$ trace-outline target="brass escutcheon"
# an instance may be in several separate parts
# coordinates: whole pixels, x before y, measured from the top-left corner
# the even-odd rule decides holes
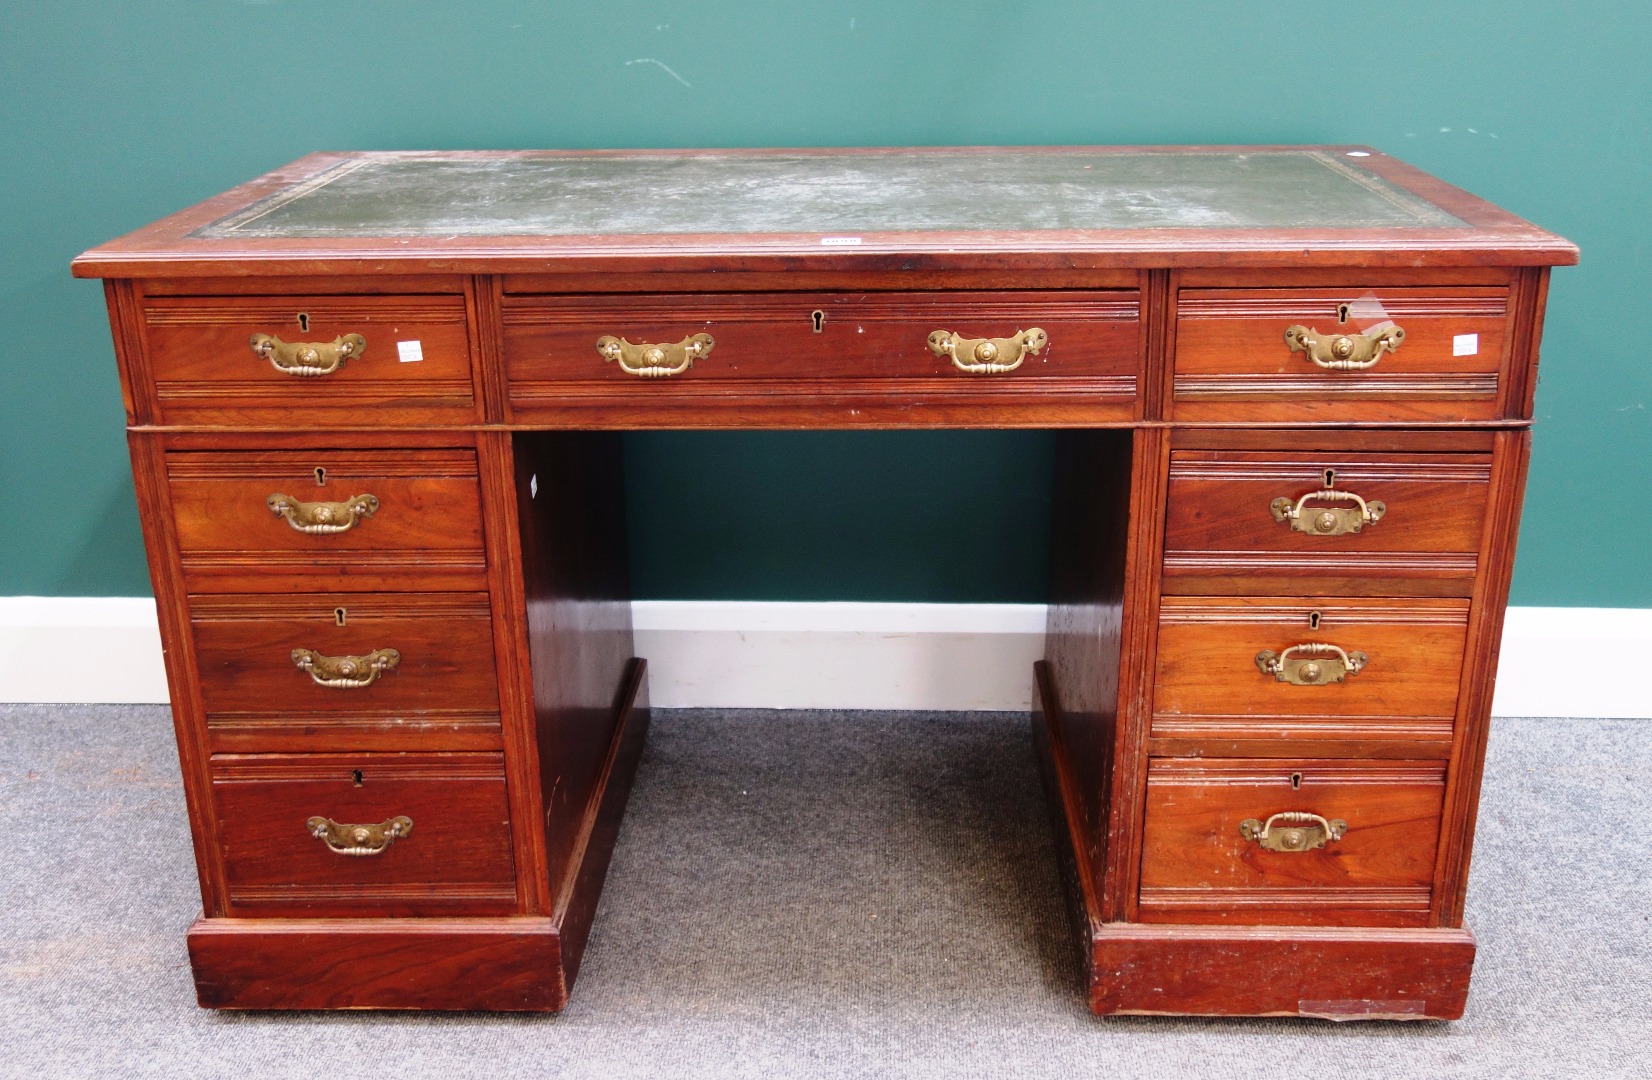
[[[936,330],[928,335],[928,347],[936,356],[948,356],[958,370],[972,374],[996,374],[1009,372],[1018,368],[1027,355],[1040,353],[1048,342],[1048,335],[1042,328],[1035,327],[1020,331],[1008,338],[969,339],[961,337],[949,330]]]
[[[291,658],[296,667],[307,672],[317,685],[334,689],[350,689],[365,688],[375,682],[382,673],[396,668],[400,660],[400,653],[394,648],[382,648],[361,656],[330,657],[305,648],[296,648],[291,651]]]
[[[1292,530],[1312,535],[1336,536],[1360,532],[1366,524],[1374,525],[1386,512],[1386,504],[1379,500],[1366,501],[1357,494],[1327,488],[1305,494],[1294,502],[1287,497],[1275,498],[1270,504],[1270,512],[1276,522],[1288,522]],[[1309,501],[1350,501],[1358,505],[1353,507],[1307,507]]]
[[[268,508],[295,530],[310,535],[330,535],[348,531],[362,519],[372,515],[380,506],[378,498],[371,494],[356,495],[343,502],[305,502],[281,493],[272,493],[266,500]]]
[[[1383,323],[1362,333],[1322,335],[1316,330],[1298,324],[1289,326],[1284,333],[1284,339],[1292,352],[1304,352],[1309,360],[1319,367],[1331,370],[1365,370],[1375,366],[1383,354],[1397,351],[1405,336],[1404,329],[1393,323]]]
[[[710,334],[696,333],[676,343],[664,344],[632,343],[625,339],[608,335],[600,336],[596,343],[596,349],[605,361],[617,361],[621,370],[628,374],[643,377],[664,377],[682,374],[690,368],[696,359],[702,359],[710,354],[714,346],[714,340]]]
[[[1338,840],[1347,832],[1347,823],[1340,819],[1327,819],[1317,814],[1299,811],[1287,811],[1271,815],[1264,823],[1256,819],[1245,819],[1239,825],[1239,833],[1246,841],[1254,841],[1267,850],[1278,852],[1304,852],[1324,847],[1330,841]]]
[[[306,827],[311,835],[323,841],[333,853],[349,856],[370,856],[380,854],[396,840],[409,835],[413,826],[412,820],[404,815],[399,815],[379,824],[341,824],[323,816],[313,816],[307,820]]]
[[[327,343],[287,343],[272,335],[257,332],[250,339],[250,346],[255,355],[268,360],[276,370],[291,376],[310,377],[329,375],[338,370],[346,360],[364,354],[367,343],[361,334],[344,334]]]
[[[1366,666],[1369,660],[1368,655],[1360,651],[1348,652],[1331,643],[1301,643],[1289,647],[1279,653],[1269,650],[1259,651],[1255,657],[1256,666],[1265,675],[1272,675],[1278,681],[1300,686],[1318,686],[1341,682],[1346,676],[1356,674]]]

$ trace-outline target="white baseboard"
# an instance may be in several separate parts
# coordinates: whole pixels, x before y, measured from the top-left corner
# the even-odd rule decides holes
[[[651,700],[656,706],[935,710],[1023,710],[1029,707],[1032,662],[1042,654],[1044,610],[1040,605],[991,605],[639,601],[633,605],[638,654],[649,658]],[[0,702],[79,703],[148,703],[168,700],[153,602],[146,598],[64,598],[0,597]],[[1652,718],[1652,684],[1621,660],[1652,650],[1652,609],[1515,608],[1508,615],[1493,713],[1516,716]]]

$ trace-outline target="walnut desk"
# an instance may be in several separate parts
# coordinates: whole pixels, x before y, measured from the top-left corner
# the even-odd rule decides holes
[[[1475,953],[1462,911],[1501,623],[1514,553],[1548,267],[1576,262],[1572,245],[1379,152],[1357,147],[316,154],[77,258],[74,273],[105,279],[204,904],[188,942],[201,1004],[237,1008],[561,1009],[576,975],[647,724],[644,661],[632,655],[619,430],[645,428],[1062,428],[1046,659],[1037,666],[1035,724],[1096,1012],[1458,1017]]]

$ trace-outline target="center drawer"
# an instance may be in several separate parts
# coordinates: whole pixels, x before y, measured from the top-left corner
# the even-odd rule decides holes
[[[319,588],[361,590],[417,584],[420,588],[486,588],[481,506],[475,450],[366,450],[170,452],[165,463],[186,585],[193,591],[313,591]]]
[[[240,720],[312,715],[428,718],[447,713],[498,712],[498,695],[488,594],[454,593],[339,593],[335,594],[192,596],[190,606],[201,692],[210,725],[214,718],[232,716]]]
[[[514,910],[516,895],[503,758],[498,753],[471,754],[312,754],[216,755],[211,762],[212,788],[232,915],[321,915],[344,916],[503,914]]]
[[[1149,763],[1140,900],[1141,920],[1151,922],[1420,926],[1427,922],[1444,797],[1446,764],[1442,761],[1160,759]]]
[[[890,394],[908,394],[910,406],[937,399],[1004,400],[1067,395],[1123,419],[1132,416],[1142,344],[1137,290],[896,293],[670,294],[605,296],[509,295],[503,299],[504,346],[513,413],[659,400],[729,406],[767,396],[883,405]]]

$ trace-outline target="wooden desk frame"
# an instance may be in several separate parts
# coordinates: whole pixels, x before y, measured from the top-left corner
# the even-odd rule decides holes
[[[865,234],[854,248],[822,248],[819,234],[213,240],[196,230],[352,156],[317,154],[76,259],[75,274],[105,279],[137,490],[156,593],[203,902],[188,943],[202,1005],[217,1007],[559,1010],[569,999],[648,722],[644,662],[632,655],[619,430],[646,428],[1060,427],[1047,658],[1037,666],[1033,728],[1051,795],[1095,1012],[1457,1018],[1464,1008],[1475,946],[1462,912],[1502,618],[1512,568],[1549,266],[1576,261],[1572,245],[1375,151],[1328,147],[1466,223],[1451,229],[1219,229]],[[529,385],[513,367],[512,311],[543,297],[713,299],[737,319],[755,304],[888,294],[892,320],[969,291],[1019,299],[1086,292],[1131,298],[1138,314],[1127,384],[1114,377],[1018,383],[946,373],[882,381],[848,367],[827,378]],[[1190,905],[1181,923],[1143,905],[1143,866],[1169,833],[1149,831],[1150,766],[1162,780],[1242,763],[1312,772],[1334,761],[1439,787],[1438,833],[1427,882],[1315,909],[1311,889],[1297,918],[1239,895],[1226,907],[1158,885],[1155,903]],[[1158,647],[1168,608],[1219,621],[1222,604],[1335,604],[1349,593],[1461,629],[1462,657],[1450,716],[1338,727],[1334,718],[1155,723],[1155,690],[1168,676]],[[1338,577],[1262,561],[1244,577],[1220,559],[1177,586],[1165,557],[1173,462],[1245,460],[1244,454],[1350,461],[1469,462],[1486,502],[1468,550],[1363,563]],[[1436,297],[1441,319],[1489,294],[1502,306],[1500,362],[1472,383],[1390,382],[1351,404],[1300,392],[1294,404],[1178,378],[1178,335],[1192,296],[1264,295],[1260,290]],[[500,761],[508,828],[508,881],[372,891],[373,918],[350,915],[361,888],[247,880],[263,836],[225,818],[226,784],[268,781],[278,756],[296,783],[353,773],[457,777],[451,800],[492,798],[480,759]],[[416,721],[253,714],[224,707],[251,663],[200,636],[202,621],[279,620],[322,596],[383,605],[407,588],[405,618],[484,618],[496,675],[497,723],[470,713]],[[323,589],[259,552],[201,554],[196,540],[208,511],[180,501],[179,479],[223,477],[234,461],[289,463],[303,456],[473,462],[480,550],[450,557],[315,556]],[[167,381],[168,332],[211,322],[219,309],[362,297],[398,300],[464,329],[465,375],[395,399],[361,388],[306,406],[239,385]],[[1262,676],[1234,674],[1236,695]]]

